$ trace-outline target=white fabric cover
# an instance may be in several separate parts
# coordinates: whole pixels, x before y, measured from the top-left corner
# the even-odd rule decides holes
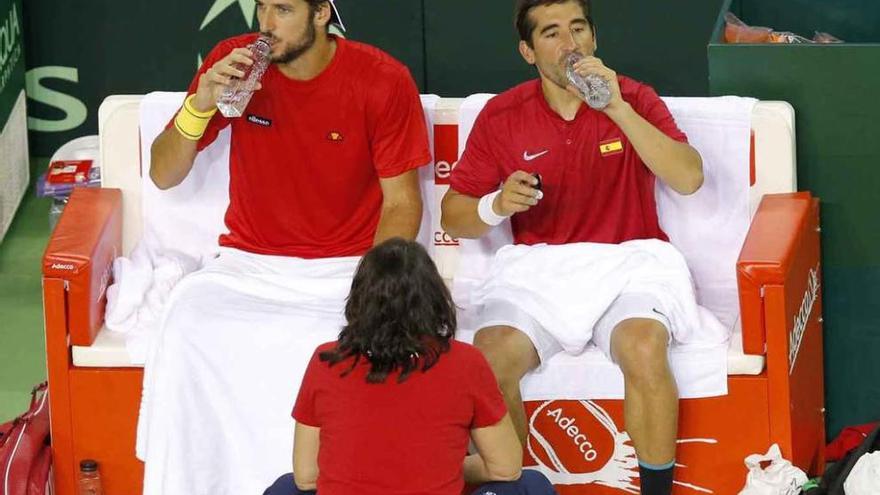
[[[564,352],[574,355],[582,353],[590,342],[594,326],[618,296],[625,294],[647,294],[657,301],[659,311],[668,319],[674,342],[680,345],[715,347],[727,342],[727,332],[709,311],[701,313],[696,303],[692,281],[684,258],[671,244],[658,240],[635,240],[619,244],[579,243],[560,245],[507,245],[497,252],[487,278],[474,292],[472,302],[478,305],[494,300],[513,302],[538,322],[560,345]]]
[[[681,196],[657,181],[657,198],[659,219],[672,244],[682,252],[693,275],[698,303],[712,312],[722,322],[728,336],[737,322],[739,313],[735,274],[735,262],[749,226],[749,154],[752,111],[757,100],[748,98],[724,97],[720,98],[664,98],[677,123],[703,158],[704,183],[700,191],[690,196]],[[623,377],[618,367],[612,363],[594,346],[578,355],[558,354],[536,372],[528,375],[522,383],[523,398],[527,400],[596,398],[609,399],[623,398]],[[481,239],[460,241],[459,268],[454,280],[453,293],[460,308],[460,338],[470,342],[478,326],[479,307],[474,305],[473,291],[487,277],[494,253],[513,241],[509,222],[504,222]],[[713,345],[687,349],[673,345],[670,351],[670,361],[682,398],[692,398],[725,395],[727,390],[726,367],[727,338]],[[485,104],[494,95],[478,94],[466,98],[460,110],[459,143],[465,143],[476,119]]]
[[[293,433],[292,408],[308,361],[318,345],[336,338],[344,322],[344,306],[359,257],[311,260],[261,255],[223,248],[218,258],[208,261],[203,269],[184,278],[172,291],[157,336],[152,339],[145,367],[144,387],[138,424],[136,456],[145,461],[144,495],[179,494],[231,494],[260,493],[283,473],[289,472]]]

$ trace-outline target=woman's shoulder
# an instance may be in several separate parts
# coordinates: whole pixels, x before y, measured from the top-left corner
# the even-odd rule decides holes
[[[318,354],[335,349],[338,341],[332,341],[326,342],[317,346],[316,351],[315,349],[315,354]]]
[[[324,353],[329,352],[335,350],[338,342],[336,341],[331,341],[320,344],[316,347],[311,359],[310,367],[315,367],[323,363],[321,356]]]

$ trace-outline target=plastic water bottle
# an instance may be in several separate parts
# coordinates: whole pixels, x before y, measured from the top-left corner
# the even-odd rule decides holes
[[[102,484],[98,469],[98,463],[90,459],[80,461],[80,470],[78,482],[78,495],[103,495]]]
[[[248,46],[252,54],[253,64],[249,67],[243,67],[245,73],[242,78],[233,80],[218,99],[217,106],[221,114],[227,118],[236,117],[241,117],[252,96],[256,86],[269,66],[271,47],[267,38],[261,36],[252,44]]]
[[[566,67],[566,75],[568,79],[581,93],[587,104],[592,108],[597,110],[601,110],[608,106],[611,100],[612,94],[609,82],[603,77],[596,74],[589,74],[583,77],[574,70],[574,65],[583,58],[580,54],[573,52],[567,56],[565,63]]]

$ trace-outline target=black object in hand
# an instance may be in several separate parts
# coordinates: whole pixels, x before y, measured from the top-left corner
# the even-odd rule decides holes
[[[541,175],[538,173],[534,173],[532,174],[537,180],[537,184],[534,185],[533,188],[538,190],[542,190],[542,188],[543,184]]]

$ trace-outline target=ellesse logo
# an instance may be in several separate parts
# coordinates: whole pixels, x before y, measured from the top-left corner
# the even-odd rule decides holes
[[[272,125],[272,121],[268,119],[254,115],[255,114],[248,114],[247,120],[252,123],[266,127],[270,127]]]

